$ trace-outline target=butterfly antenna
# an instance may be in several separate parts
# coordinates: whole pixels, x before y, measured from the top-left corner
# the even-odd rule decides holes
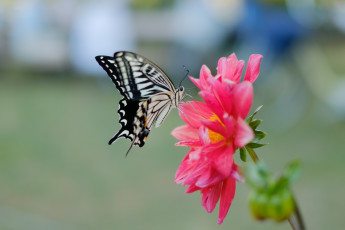
[[[189,71],[185,65],[183,65],[183,67],[186,72],[185,76],[183,77],[179,84],[179,86],[181,86],[183,81],[187,78],[190,71]]]

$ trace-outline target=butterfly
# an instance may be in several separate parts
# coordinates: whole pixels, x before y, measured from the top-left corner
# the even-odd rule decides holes
[[[129,139],[133,142],[125,155],[127,156],[133,145],[143,146],[154,124],[157,128],[161,125],[173,107],[178,107],[178,106],[183,97],[184,87],[180,85],[177,89],[167,75],[155,64],[151,61],[140,55],[132,52],[125,51],[115,52],[113,57],[109,56],[96,56],[95,58],[98,63],[107,73],[123,97],[119,102],[119,106],[118,113],[120,117],[119,123],[121,124],[121,129],[109,140],[109,145],[122,137]]]

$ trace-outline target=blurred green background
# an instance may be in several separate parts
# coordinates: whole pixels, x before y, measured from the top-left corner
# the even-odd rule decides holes
[[[61,229],[199,229],[290,229],[288,223],[278,224],[272,221],[256,222],[250,216],[247,205],[248,187],[244,184],[238,184],[235,198],[222,227],[217,225],[218,209],[209,215],[201,205],[201,194],[184,194],[185,187],[174,184],[174,174],[188,149],[174,146],[175,140],[170,134],[172,129],[182,124],[176,110],[171,113],[161,128],[153,129],[143,148],[134,147],[126,159],[125,154],[130,144],[128,140],[121,140],[108,147],[107,142],[119,128],[117,111],[120,95],[104,71],[96,63],[94,55],[110,55],[119,50],[131,50],[146,56],[162,67],[177,85],[185,74],[182,64],[188,67],[192,76],[197,77],[202,64],[209,66],[214,74],[218,59],[235,51],[239,58],[246,61],[251,53],[264,54],[259,78],[254,85],[255,95],[253,109],[262,104],[263,108],[257,117],[264,119],[261,128],[269,133],[265,141],[271,144],[259,150],[258,154],[272,170],[279,172],[286,163],[296,158],[302,161],[302,175],[293,188],[308,229],[343,229],[345,225],[343,214],[345,185],[344,153],[345,103],[345,3],[341,1],[299,1],[295,0],[279,1],[209,0],[91,1],[42,1],[38,0],[22,1],[0,1],[0,230]],[[196,88],[187,79],[184,84],[195,101],[199,99]],[[236,162],[241,163],[237,155]]]

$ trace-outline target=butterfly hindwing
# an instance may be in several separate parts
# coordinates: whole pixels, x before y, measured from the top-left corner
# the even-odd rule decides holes
[[[121,124],[121,128],[108,143],[111,144],[121,137],[127,138],[134,142],[132,143],[141,147],[144,145],[146,137],[148,136],[150,130],[146,126],[147,117],[148,105],[147,101],[142,101],[126,100],[124,97],[119,103],[118,113],[120,117],[119,123]]]
[[[156,126],[154,127],[158,127],[162,124],[166,117],[169,113],[173,105],[171,99],[174,95],[170,92],[161,92],[151,97],[149,101],[148,110],[147,125],[150,129],[154,124]]]
[[[135,118],[136,112],[139,107],[139,102],[137,101],[128,101],[124,98],[119,101],[119,106],[118,113],[120,117],[119,123],[121,124],[121,128],[114,136],[109,142],[109,144],[111,144],[119,138],[124,137],[130,139],[132,142],[135,136],[135,135],[133,131],[133,123],[135,122]]]

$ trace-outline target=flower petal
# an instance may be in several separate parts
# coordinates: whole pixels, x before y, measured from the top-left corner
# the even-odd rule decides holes
[[[206,181],[205,183],[205,177],[208,178],[209,178],[208,173],[207,175],[209,168],[209,162],[200,160],[197,164],[196,162],[194,169],[190,171],[190,173],[185,179],[183,183],[183,185],[190,185],[194,184],[199,187],[205,187],[209,185]],[[202,175],[205,176],[201,179],[203,180],[199,183],[197,183],[197,182]]]
[[[227,132],[227,131],[223,125],[217,120],[212,121],[208,120],[203,120],[201,121],[204,126],[213,131],[220,134],[220,135],[225,136],[226,136]]]
[[[216,170],[212,168],[209,166],[197,179],[195,182],[195,185],[201,188],[205,188],[213,185],[216,183],[218,183],[224,179],[225,177]]]
[[[246,81],[248,81],[252,83],[256,80],[260,72],[260,63],[263,56],[259,54],[254,54],[250,56],[249,59],[248,63],[247,68],[244,79]]]
[[[220,225],[224,222],[223,221],[227,214],[230,207],[235,194],[236,186],[235,180],[232,178],[230,177],[224,181],[223,184],[221,194],[219,210],[218,224]]]
[[[231,175],[231,177],[237,181],[237,182],[244,183],[245,181],[244,175],[242,174],[244,174],[241,167],[237,165],[234,162],[233,164]]]
[[[236,132],[234,140],[235,145],[240,148],[242,148],[247,144],[251,142],[255,137],[254,133],[252,129],[243,119],[239,118],[238,119],[236,125]]]
[[[203,173],[199,175],[195,182],[194,182],[196,186],[201,188],[205,188],[211,185],[213,181],[211,175],[211,166],[210,168],[208,163],[207,162],[208,167],[203,170]]]
[[[245,81],[237,85],[233,90],[233,106],[234,112],[233,112],[235,117],[240,117],[243,119],[247,116],[249,112],[252,105],[253,99],[253,88],[251,83],[247,81]]]
[[[230,71],[230,67],[229,69],[227,63],[227,58],[225,57],[221,57],[218,61],[217,70],[217,74],[222,76],[226,76],[230,74],[227,73]]]
[[[179,114],[182,120],[197,130],[201,125],[200,119],[207,119],[212,116],[213,112],[209,109],[207,105],[201,102],[196,101],[192,101],[190,102],[181,104],[179,107]]]
[[[175,175],[175,181],[173,181],[177,184],[180,183],[184,183],[185,180],[191,173],[196,166],[199,159],[200,152],[200,148],[196,149],[192,149],[190,150],[182,161]]]
[[[212,77],[213,79],[213,77],[209,68],[205,65],[204,64],[201,68],[200,73],[200,78],[202,81],[204,87],[208,87],[208,83],[207,79]]]
[[[222,82],[219,81],[214,79],[215,78],[210,78],[208,81],[212,87],[212,92],[216,97],[219,101],[223,110],[224,110],[230,114],[232,109],[232,96],[231,90],[230,90],[232,86],[230,85],[235,85],[235,83],[226,80]]]
[[[214,209],[220,197],[222,185],[221,181],[220,183],[216,183],[215,185],[209,187],[202,190],[203,195],[202,198],[202,204],[205,208],[208,213],[211,213]]]
[[[211,111],[216,114],[220,118],[223,112],[223,111],[222,107],[220,103],[216,97],[215,94],[209,91],[201,91],[199,94],[203,99],[209,108],[213,110]],[[208,117],[209,118],[212,116]]]
[[[171,133],[176,139],[181,140],[189,139],[193,140],[197,140],[198,138],[198,130],[191,127],[192,126],[187,125],[183,125],[174,129]]]
[[[226,128],[227,133],[224,135],[226,140],[232,140],[235,129],[235,122],[233,116],[229,116],[226,112],[223,116],[222,120]]]
[[[241,75],[242,74],[235,74],[238,70],[238,66],[239,62],[235,54],[233,53],[227,58],[223,57],[219,59],[218,63],[217,72],[221,77],[222,81],[223,80],[227,79],[237,83],[240,81]],[[244,64],[241,61],[240,65]]]
[[[233,78],[236,83],[240,83],[239,82],[241,78],[242,72],[245,62],[243,60],[239,60],[237,64],[236,70],[235,70],[234,74],[234,78]]]
[[[200,89],[204,89],[204,86],[203,88],[201,80],[193,77],[189,76],[189,79]]]
[[[235,149],[233,149],[232,145],[230,145],[219,149],[218,152],[219,153],[211,153],[213,154],[217,154],[217,156],[214,160],[213,162],[214,166],[218,173],[219,173],[223,176],[226,177],[230,176],[232,169],[233,160],[233,155],[235,151]]]
[[[190,185],[185,192],[186,193],[192,193],[201,189],[201,188],[198,187],[194,185]]]
[[[189,125],[183,125],[174,129],[171,133],[172,137],[173,136],[180,141],[176,144],[174,145],[185,146],[189,147],[200,146],[201,144],[198,134],[198,129],[195,129]]]
[[[210,168],[210,162],[206,159],[205,158],[205,152],[201,149],[203,148],[199,148],[195,150],[195,153],[191,152],[190,151],[189,158],[189,162],[193,164],[195,166],[194,167],[189,169],[188,174],[183,179],[183,185],[190,185],[194,184],[199,187],[201,187],[200,185],[196,184],[200,176],[205,175],[208,173],[208,169]],[[203,187],[207,187],[204,184]]]
[[[198,133],[200,142],[202,146],[210,144],[211,142],[209,135],[209,131],[206,127],[202,126],[199,129]]]
[[[209,69],[206,65],[203,65],[200,71],[200,78],[198,79],[194,78],[190,76],[189,75],[190,80],[201,90],[204,90],[208,88],[209,87],[209,83],[207,82],[208,78],[213,78],[213,77],[210,70]]]

